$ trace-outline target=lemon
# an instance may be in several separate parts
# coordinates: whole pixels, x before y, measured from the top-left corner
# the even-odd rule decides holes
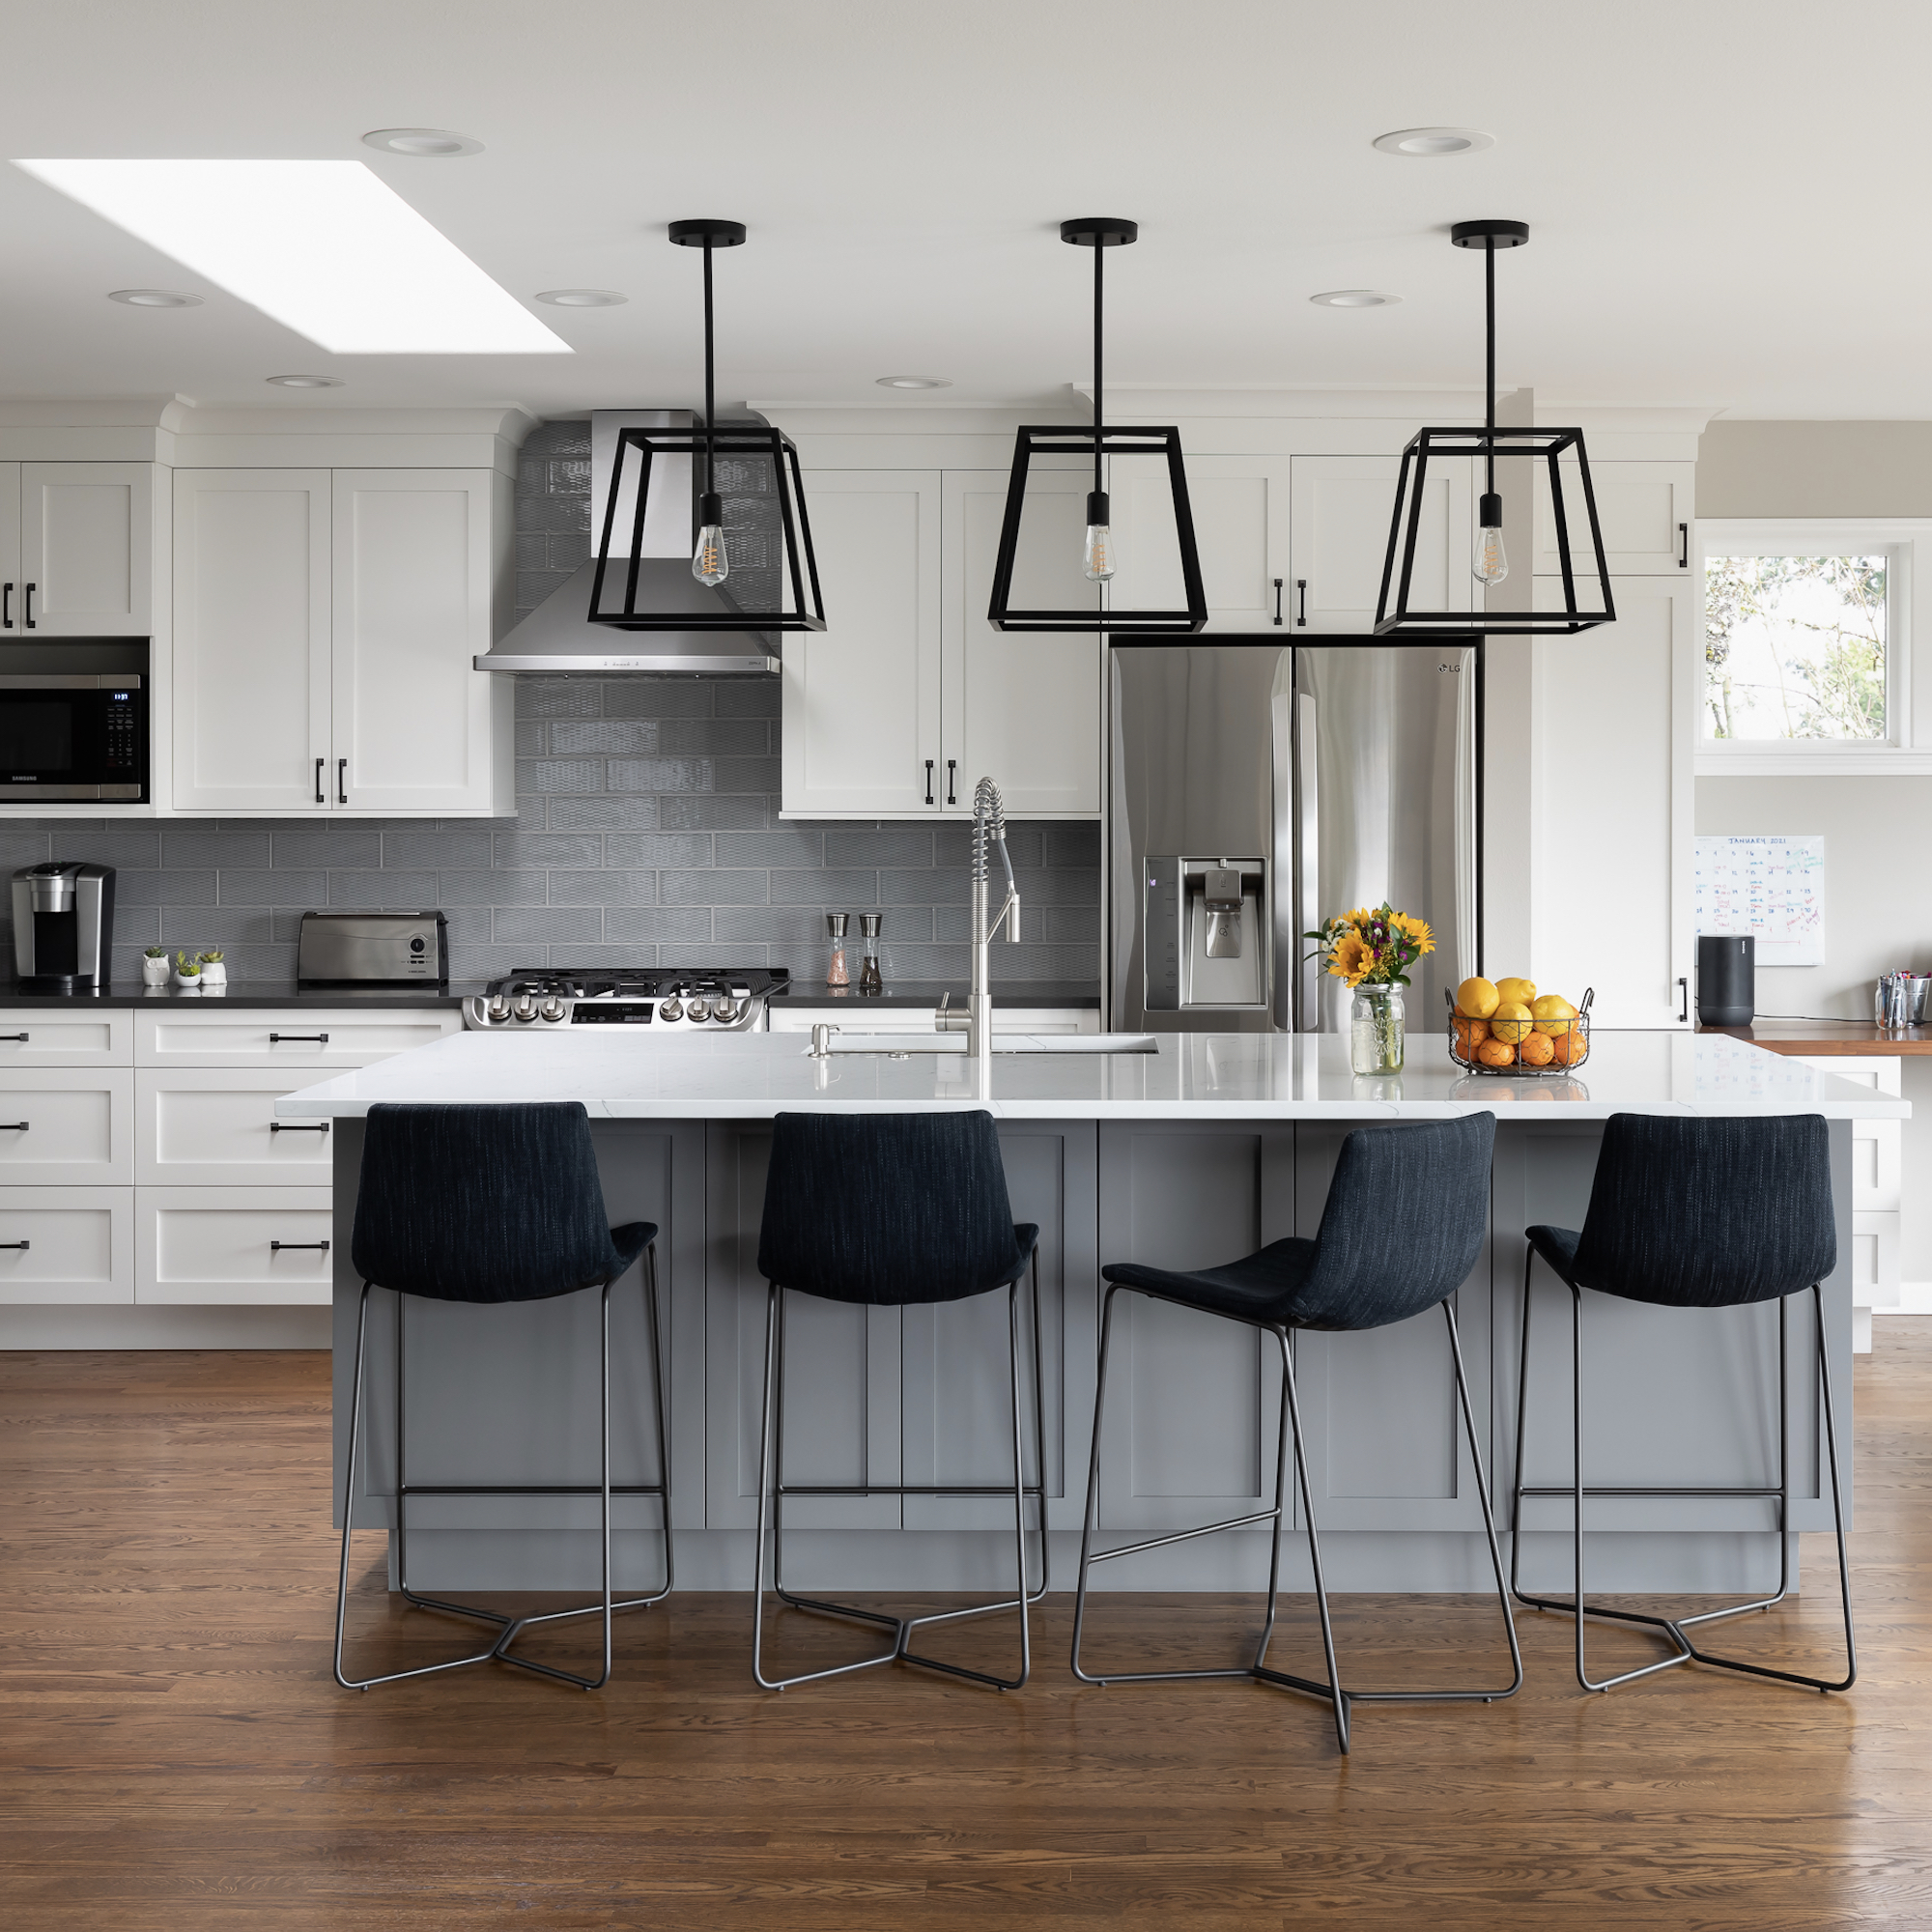
[[[1525,1004],[1506,1000],[1499,1004],[1490,1020],[1491,1037],[1513,1046],[1531,1031],[1532,1013]]]
[[[1578,1017],[1577,1009],[1560,995],[1547,994],[1535,999],[1530,1006],[1537,1032],[1549,1035],[1568,1031],[1567,1023]]]
[[[1457,1011],[1468,1018],[1487,1019],[1495,1009],[1501,998],[1497,987],[1486,979],[1473,977],[1463,980],[1457,989],[1456,1006]]]
[[[1534,981],[1521,978],[1505,978],[1495,982],[1499,1001],[1504,1004],[1519,1004],[1526,1008],[1530,1007],[1537,997],[1537,988]]]

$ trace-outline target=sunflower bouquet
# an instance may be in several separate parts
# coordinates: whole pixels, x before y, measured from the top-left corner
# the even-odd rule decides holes
[[[1358,999],[1351,1020],[1351,1059],[1358,1072],[1399,1072],[1404,1061],[1404,1016],[1401,1000],[1393,989],[1410,986],[1409,968],[1435,948],[1432,931],[1426,921],[1396,911],[1386,902],[1373,909],[1358,909],[1329,918],[1321,927],[1302,936],[1315,944],[1310,957],[1321,960],[1327,974],[1341,980],[1353,991],[1381,989],[1382,998]]]

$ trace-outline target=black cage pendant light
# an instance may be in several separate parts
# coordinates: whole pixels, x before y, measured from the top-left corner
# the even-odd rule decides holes
[[[1519,220],[1487,219],[1459,222],[1450,231],[1454,246],[1484,251],[1486,290],[1486,415],[1483,429],[1423,428],[1404,450],[1389,541],[1374,631],[1379,637],[1450,631],[1495,636],[1572,635],[1614,619],[1616,613],[1581,428],[1500,427],[1496,424],[1494,253],[1527,244],[1529,228]],[[1504,581],[1509,568],[1502,538],[1502,499],[1494,482],[1497,454],[1546,461],[1563,606],[1543,611],[1416,611],[1410,603],[1429,462],[1434,458],[1481,456],[1485,471],[1472,573],[1483,587]],[[1594,609],[1579,603],[1577,562],[1573,551],[1572,525],[1578,507],[1587,523],[1589,546],[1585,576]],[[1573,451],[1580,506],[1566,497],[1563,459]]]
[[[1137,222],[1118,217],[1082,217],[1061,223],[1062,242],[1094,249],[1094,423],[1088,428],[1022,426],[1017,430],[1014,458],[994,572],[988,617],[993,627],[1007,632],[1052,633],[1102,631],[1142,636],[1184,635],[1202,630],[1208,614],[1178,427],[1116,428],[1103,423],[1103,262],[1107,248],[1131,244],[1138,239]],[[1094,481],[1088,499],[1082,564],[1084,575],[1097,588],[1093,604],[1083,609],[1012,609],[1011,588],[1026,502],[1029,467],[1034,456],[1092,455]],[[1155,456],[1166,461],[1174,511],[1185,609],[1163,610],[1101,610],[1098,588],[1114,578],[1116,559],[1104,459],[1111,455]]]
[[[774,427],[753,423],[718,424],[716,417],[712,251],[744,243],[745,224],[709,218],[670,222],[668,237],[674,245],[703,250],[704,412],[702,424],[687,428],[626,427],[620,430],[603,519],[588,611],[589,620],[631,631],[752,632],[824,630],[825,621],[797,451],[791,440]],[[757,573],[778,580],[776,609],[748,609],[728,586],[732,571],[717,472],[720,458],[768,463],[777,499],[782,551],[781,568]],[[664,471],[657,460],[683,457],[692,469],[690,559],[688,571],[675,559],[644,554],[646,516],[654,480],[663,488]],[[618,507],[629,492],[632,504],[628,547],[617,526]]]

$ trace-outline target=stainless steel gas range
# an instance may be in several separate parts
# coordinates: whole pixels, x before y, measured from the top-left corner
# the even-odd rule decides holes
[[[485,993],[466,998],[463,1009],[465,1029],[532,1035],[568,1027],[621,1026],[655,1037],[764,1030],[767,998],[787,988],[790,977],[786,969],[724,969],[666,967],[611,970],[524,968],[490,982]]]

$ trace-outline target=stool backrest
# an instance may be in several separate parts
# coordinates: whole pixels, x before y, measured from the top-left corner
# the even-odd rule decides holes
[[[1483,1112],[1449,1121],[1354,1129],[1345,1138],[1327,1194],[1311,1272],[1296,1298],[1297,1325],[1327,1329],[1365,1329],[1398,1321],[1440,1303],[1465,1281],[1479,1256],[1489,1224],[1495,1116]]]
[[[828,1299],[881,1305],[900,1305],[958,1299],[1015,1280],[1027,1259],[1015,1233],[994,1121],[988,1113],[777,1116],[765,1192],[757,1265],[767,1280]]]
[[[1827,1122],[1821,1116],[1690,1119],[1620,1114],[1607,1122],[1575,1264],[1577,1280],[1625,1297],[1675,1306],[1728,1306],[1775,1298],[1820,1283],[1837,1264]]]
[[[363,1278],[395,1291],[449,1301],[497,1303],[540,1299],[574,1292],[620,1273],[624,1263],[613,1246],[585,1110],[580,1102],[507,1105],[374,1105],[368,1113],[352,1245],[353,1265]]]

